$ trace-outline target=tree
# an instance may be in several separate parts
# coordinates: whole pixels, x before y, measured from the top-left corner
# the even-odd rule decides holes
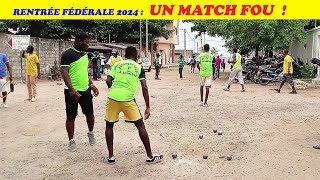
[[[192,28],[193,31],[203,32],[207,32],[210,36],[221,36],[226,42],[225,46],[230,49],[235,48],[246,50],[253,50],[257,51],[263,48],[267,50],[280,50],[286,48],[295,40],[301,41],[305,39],[306,34],[304,30],[304,26],[308,24],[309,21],[303,20],[195,20],[191,21],[194,25]]]
[[[212,47],[210,50],[210,51],[214,56],[218,56],[218,51],[216,47]]]
[[[36,20],[10,20],[1,22],[0,31],[3,32],[7,31],[8,28],[19,29],[18,34],[27,34],[33,37],[49,38],[58,39],[68,40],[80,32],[84,32],[90,34],[93,38],[98,40],[101,42],[109,42],[109,33],[112,41],[126,43],[138,43],[140,39],[139,36],[140,25],[139,20],[105,20],[103,21],[93,20]],[[148,35],[149,42],[153,42],[157,37],[161,37],[168,38],[172,31],[165,28],[166,25],[172,22],[171,20],[150,20],[148,24],[148,28],[149,34]],[[145,21],[142,21],[142,29],[143,33],[142,36],[145,43]]]

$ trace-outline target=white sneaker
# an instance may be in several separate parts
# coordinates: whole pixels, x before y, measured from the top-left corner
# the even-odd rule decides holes
[[[10,107],[5,103],[2,103],[1,107],[6,108]]]
[[[200,102],[200,106],[203,106],[204,104],[201,100]]]
[[[89,139],[89,143],[90,145],[94,145],[96,142],[93,132],[88,132],[87,135]]]
[[[69,142],[68,146],[68,150],[72,152],[76,151],[77,147],[76,149],[76,143],[74,139],[71,139]]]
[[[31,102],[35,102],[36,100],[36,98],[34,97],[32,97]]]
[[[205,107],[208,107],[208,104],[206,103],[205,102],[203,106]]]

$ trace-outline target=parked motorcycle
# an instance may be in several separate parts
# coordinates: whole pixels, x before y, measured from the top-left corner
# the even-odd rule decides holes
[[[260,71],[260,73],[258,78],[261,85],[265,86],[272,82],[273,83],[277,82],[281,82],[283,75],[283,68],[273,68],[267,67],[269,68],[262,68],[261,66]]]

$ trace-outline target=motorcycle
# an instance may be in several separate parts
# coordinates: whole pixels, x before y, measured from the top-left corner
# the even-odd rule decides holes
[[[265,68],[261,67],[260,69],[260,73],[258,78],[261,85],[265,86],[272,82],[273,83],[277,82],[281,82],[283,75],[282,70],[283,72],[283,68],[269,68],[271,67]]]

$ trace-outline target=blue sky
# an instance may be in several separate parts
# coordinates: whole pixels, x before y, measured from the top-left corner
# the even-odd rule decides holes
[[[194,25],[191,23],[185,23],[180,20],[179,29],[179,45],[176,45],[176,49],[179,50],[183,50],[184,48],[184,36],[183,29],[186,29],[187,31],[186,39],[187,45],[186,43],[187,50],[194,50],[194,39],[197,32],[191,32],[191,27]],[[205,37],[205,43],[204,42],[204,38],[202,38],[203,44],[204,45],[206,43],[210,45],[210,47],[215,47],[219,50],[219,54],[224,54],[222,55],[227,56],[230,54],[226,51],[228,50],[224,47],[222,47],[225,43],[223,39],[219,37],[212,37],[206,34]],[[200,37],[198,37],[197,39],[200,49]],[[196,49],[197,45],[197,43],[195,47]]]

